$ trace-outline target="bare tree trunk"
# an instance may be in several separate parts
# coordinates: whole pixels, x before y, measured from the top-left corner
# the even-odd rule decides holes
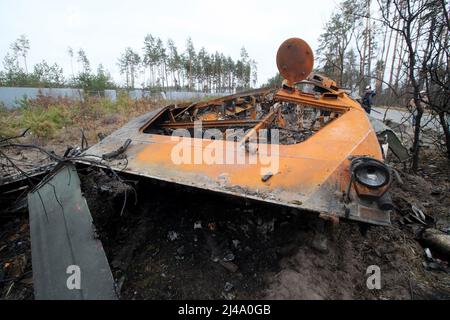
[[[149,86],[152,87],[153,87],[153,68],[150,64],[149,69]]]
[[[442,42],[444,44],[443,46],[444,48],[448,48],[449,36],[449,32],[445,32],[447,33],[443,33],[443,37]],[[444,65],[444,58],[446,57],[446,53],[445,50],[442,50],[442,54],[439,60],[440,65]],[[450,25],[450,22],[449,23]]]
[[[130,70],[131,76],[130,74],[131,78],[131,88],[134,89],[134,79],[135,81],[134,76],[135,72],[134,71],[134,67],[135,66],[131,65]]]
[[[423,113],[422,109],[418,107],[417,108],[417,115],[415,121],[414,132],[413,151],[412,166],[411,168],[413,172],[417,172],[418,167],[419,163],[419,156],[420,140],[421,120]],[[417,107],[419,102],[418,99],[414,98],[414,101]]]
[[[422,28],[423,21],[422,19],[423,13],[421,13],[418,20],[417,34],[418,34],[416,38],[415,45],[415,50],[417,53],[418,44],[420,36],[419,36],[421,28]],[[423,1],[420,1],[420,6],[423,6]]]
[[[440,112],[439,115],[439,119],[444,132],[445,143],[446,143],[447,158],[450,160],[450,128],[449,130],[450,123],[448,123],[445,117],[445,112]]]
[[[25,72],[28,73],[27,62],[26,57],[27,56],[23,55],[25,70]]]
[[[409,61],[409,78],[411,85],[413,88],[413,97],[417,112],[417,115],[414,130],[413,152],[412,171],[416,173],[419,165],[420,141],[421,119],[423,114],[422,103],[420,96],[420,85],[416,78],[414,71],[416,66],[416,57],[414,49],[412,44],[411,25],[411,20],[404,20],[404,39],[406,43],[408,49]],[[410,5],[407,1],[408,10],[410,10]]]
[[[387,50],[385,50],[386,46],[386,42],[388,30],[388,25],[386,25],[385,28],[383,43],[382,56],[383,61],[386,61],[388,57],[389,54],[393,30],[391,28],[390,33],[390,34],[388,42]],[[386,5],[386,9],[388,12],[388,16],[389,18],[390,5],[389,1]],[[397,13],[395,11],[394,16],[394,21],[396,18]],[[386,65],[384,62],[384,66]],[[383,72],[384,74],[384,69]]]
[[[398,57],[397,68],[395,76],[394,87],[397,92],[399,85],[400,72],[402,68],[403,64],[402,66],[406,53],[406,51],[404,51],[404,42],[402,38],[401,43],[400,51]]]
[[[371,12],[370,13],[371,5],[371,0],[368,0],[367,5],[367,16],[368,24],[367,22],[368,27],[367,31],[368,35],[367,38],[368,44],[368,48],[367,65],[368,63],[367,70],[367,76],[370,77],[371,77],[371,71],[372,64],[371,66],[372,58],[372,41],[371,36],[372,38],[371,31],[371,26],[370,22],[371,16],[370,18]]]
[[[388,27],[386,25],[383,38],[383,44],[381,54],[382,60],[382,65],[377,64],[376,76],[376,78],[377,76],[375,89],[377,93],[380,93],[381,92],[383,76],[384,76],[384,69],[385,61],[383,58],[385,53],[386,45],[386,40],[388,31]]]
[[[390,50],[392,39],[393,30],[391,28],[389,37],[388,46],[386,51],[385,58],[383,60],[383,66],[382,75],[381,79],[384,79],[385,72],[387,64],[387,60],[389,56]],[[395,19],[395,14],[394,17]]]
[[[169,82],[166,63],[164,60],[164,71],[166,83],[166,88],[170,87],[169,86]]]
[[[368,38],[369,20],[367,16],[366,19],[366,24],[364,34],[364,43],[363,47],[362,56],[360,67],[360,78],[362,81],[362,86],[360,86],[360,94],[362,94],[366,82],[365,79],[365,73],[366,61],[368,46]],[[369,3],[368,1],[367,4]]]
[[[394,49],[392,58],[391,63],[390,74],[389,81],[389,85],[392,86],[393,84],[393,77],[394,73],[396,56],[397,52],[397,46],[399,35],[399,34],[397,31],[396,34],[394,44]],[[400,18],[398,22],[396,28],[398,29],[400,26]],[[392,89],[391,92],[392,94]]]
[[[192,61],[193,60],[189,59],[189,90],[192,90]]]

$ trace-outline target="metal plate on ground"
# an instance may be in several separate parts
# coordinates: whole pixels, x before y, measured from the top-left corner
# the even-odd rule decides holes
[[[33,275],[35,298],[40,299],[94,300],[101,299],[116,299],[113,277],[101,243],[96,237],[95,230],[90,212],[85,199],[81,194],[80,181],[75,168],[72,164],[66,164],[58,169],[38,185],[33,191],[28,194],[28,204],[29,208]]]

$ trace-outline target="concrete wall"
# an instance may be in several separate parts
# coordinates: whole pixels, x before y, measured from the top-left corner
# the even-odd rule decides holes
[[[25,97],[32,99],[36,98],[39,93],[46,95],[57,97],[66,97],[74,99],[82,99],[83,95],[83,89],[63,88],[39,88],[17,87],[0,87],[0,101],[8,108],[13,108],[18,106],[17,102]],[[229,93],[215,93],[189,92],[177,91],[156,93],[152,95],[149,91],[137,89],[128,91],[129,96],[133,99],[148,98],[153,97],[158,99],[179,100],[199,100],[205,97],[220,96],[226,95]],[[105,90],[104,95],[114,101],[117,99],[118,94],[118,90]]]
[[[17,106],[17,102],[25,97],[32,98],[36,98],[40,91],[43,95],[47,95],[57,97],[67,97],[75,99],[80,99],[82,96],[82,90],[69,88],[39,88],[17,87],[0,87],[0,101],[8,108],[12,108]]]

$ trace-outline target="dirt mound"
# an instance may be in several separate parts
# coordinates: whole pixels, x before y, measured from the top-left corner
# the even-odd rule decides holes
[[[269,288],[266,292],[267,298],[274,299],[379,299],[411,299],[411,294],[409,279],[414,278],[414,272],[420,272],[421,263],[413,257],[421,254],[420,246],[413,241],[400,245],[398,241],[400,236],[379,227],[371,228],[364,237],[357,226],[341,223],[334,235],[329,236],[327,253],[319,252],[316,248],[303,244],[295,254],[282,260],[280,264],[282,271],[274,277]],[[373,265],[379,266],[381,273],[381,290],[369,290],[366,285],[367,278],[371,274],[366,274],[368,267]]]

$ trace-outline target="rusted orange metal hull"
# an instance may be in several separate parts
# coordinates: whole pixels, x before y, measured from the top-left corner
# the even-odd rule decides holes
[[[340,113],[338,117],[328,123],[303,142],[287,145],[279,144],[277,150],[270,149],[270,144],[260,146],[257,153],[263,156],[278,156],[278,170],[271,175],[270,179],[261,179],[261,163],[255,164],[246,163],[240,164],[202,163],[180,164],[174,163],[172,155],[174,148],[180,147],[180,139],[175,139],[168,135],[145,133],[144,128],[156,117],[171,108],[169,107],[143,115],[133,120],[90,149],[85,153],[98,156],[116,149],[122,145],[126,139],[131,139],[132,143],[125,152],[128,162],[125,172],[155,179],[282,205],[286,206],[373,224],[390,225],[389,212],[381,210],[376,201],[361,201],[350,179],[351,175],[349,167],[353,156],[366,156],[383,161],[381,150],[375,133],[364,111],[359,104],[347,96],[344,92],[331,90],[326,94],[319,95],[306,93],[292,88],[286,88],[277,91],[273,100],[317,107],[321,111]],[[215,141],[196,138],[185,138],[184,143],[188,143],[194,155],[195,151],[201,150],[200,154],[207,154],[213,151]],[[240,141],[225,141],[225,149],[235,156],[250,157],[249,151],[240,147]],[[123,170],[123,160],[114,160],[109,165],[118,170]],[[240,96],[236,95],[229,98],[215,99],[217,104]]]

